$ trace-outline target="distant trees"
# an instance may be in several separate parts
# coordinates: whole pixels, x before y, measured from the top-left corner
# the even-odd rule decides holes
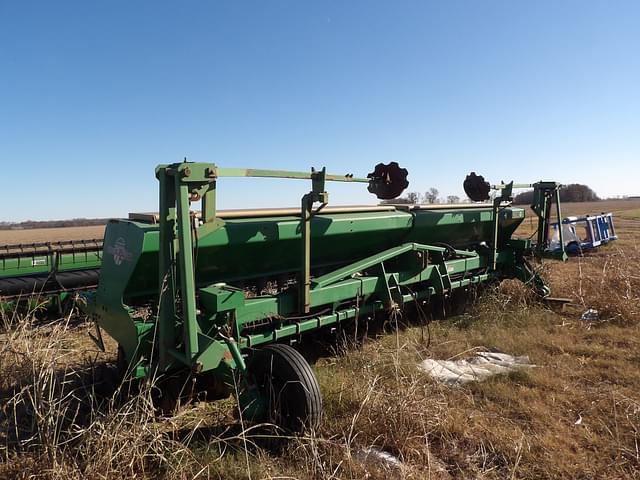
[[[381,204],[417,204],[421,203],[434,204],[441,203],[454,204],[469,201],[466,199],[462,200],[458,195],[448,195],[443,198],[439,197],[440,193],[437,188],[431,187],[423,194],[416,192],[407,192],[405,196],[394,199],[381,201]],[[587,202],[601,200],[592,189],[586,185],[580,184],[570,184],[561,187],[560,192],[560,198],[561,202]],[[533,190],[529,190],[518,194],[514,198],[514,204],[523,205],[531,205],[533,198]]]
[[[439,198],[440,191],[432,186],[422,195],[417,192],[408,192],[405,196],[394,199],[384,200],[380,204],[415,204],[426,203],[431,204],[444,203],[453,204],[462,202],[461,201],[460,197],[456,195],[448,195],[443,199]]]
[[[426,203],[433,204],[438,202],[438,197],[439,193],[438,189],[432,187],[424,193],[424,199]]]
[[[416,192],[408,192],[406,197],[407,203],[414,204],[420,203],[420,194]]]
[[[394,199],[387,200],[383,200],[380,204],[420,204],[421,202],[432,204],[440,202],[438,198],[439,192],[437,189],[432,187],[423,195],[417,192],[408,192],[405,196]]]
[[[596,193],[588,186],[579,184],[570,184],[562,187],[560,190],[560,202],[587,202],[600,200]]]
[[[409,192],[403,197],[399,197],[394,199],[384,200],[380,202],[382,205],[393,204],[419,204],[421,201],[421,195],[417,192]]]
[[[533,190],[529,190],[520,193],[515,196],[513,200],[513,203],[517,205],[529,205],[532,203],[533,199]]]
[[[560,202],[587,202],[600,200],[596,193],[588,186],[580,184],[569,184],[560,188]],[[533,190],[529,190],[521,193],[514,197],[514,204],[531,204],[533,199]]]

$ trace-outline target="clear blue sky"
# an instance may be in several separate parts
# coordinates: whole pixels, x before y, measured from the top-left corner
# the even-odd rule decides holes
[[[492,180],[530,182],[542,179],[586,183],[602,196],[640,193],[640,1],[315,1],[121,1],[117,2],[0,0],[0,220],[112,216],[157,208],[157,185],[153,171],[156,164],[188,159],[228,166],[297,169],[326,166],[331,172],[365,174],[378,162],[397,161],[410,170],[410,190],[424,191],[434,185],[443,194],[462,194],[461,182],[472,169]],[[297,205],[307,183],[235,179],[220,181],[219,201],[222,208]],[[330,185],[332,203],[374,203],[374,199],[358,185]]]

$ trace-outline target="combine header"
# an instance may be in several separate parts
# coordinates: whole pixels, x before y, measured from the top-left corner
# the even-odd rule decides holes
[[[97,285],[102,253],[102,239],[74,240],[40,243],[4,245],[0,246],[0,303],[0,309],[6,309],[20,301],[26,301],[34,306],[56,306],[60,312],[72,301],[72,294],[80,290],[95,289]]]
[[[212,164],[186,162],[159,166],[156,170],[160,193],[159,214],[137,217],[143,220],[111,220],[106,229],[98,289],[87,294],[87,307],[100,327],[118,342],[120,359],[133,377],[142,379],[202,377],[225,390],[235,384],[240,385],[238,399],[246,418],[273,423],[292,433],[318,426],[323,405],[318,384],[310,365],[290,344],[325,329],[337,329],[351,322],[369,322],[379,315],[386,315],[489,281],[518,277],[544,298],[550,292],[528,259],[548,254],[549,219],[553,200],[557,203],[558,183],[544,181],[532,185],[535,191],[534,212],[539,216],[538,243],[512,237],[525,216],[525,210],[510,205],[513,183],[491,186],[474,173],[468,176],[463,186],[473,201],[488,200],[491,189],[497,190],[493,202],[456,205],[389,205],[369,207],[328,207],[327,182],[336,181],[367,185],[370,192],[383,199],[396,198],[408,185],[407,172],[396,164],[380,165],[366,178],[328,174],[324,170],[307,172],[225,169]],[[229,176],[299,179],[310,181],[310,191],[301,198],[300,208],[221,212],[216,211],[216,183]],[[176,398],[168,386],[159,388],[165,399]],[[189,209],[193,201],[202,205],[198,216]],[[554,256],[565,258],[563,250]]]

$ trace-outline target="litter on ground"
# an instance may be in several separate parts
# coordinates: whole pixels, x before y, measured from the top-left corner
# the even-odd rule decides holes
[[[581,316],[581,320],[584,321],[598,321],[599,319],[599,314],[598,310],[590,308],[589,307]]]
[[[368,447],[358,450],[354,457],[364,465],[381,466],[381,467],[393,470],[400,470],[402,467],[402,462],[395,456],[388,452],[372,447]]]
[[[474,381],[481,381],[495,375],[507,373],[521,369],[534,367],[527,356],[513,356],[505,353],[487,352],[476,352],[474,357],[468,359],[450,360],[444,360],[426,359],[417,366],[439,382],[449,385],[459,385]]]

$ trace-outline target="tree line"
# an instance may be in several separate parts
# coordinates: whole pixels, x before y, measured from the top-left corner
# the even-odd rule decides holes
[[[593,190],[586,185],[580,184],[569,184],[561,187],[560,192],[560,202],[588,202],[601,200]],[[533,190],[529,190],[516,195],[513,202],[514,204],[525,205],[531,204],[533,200]]]
[[[26,229],[47,228],[72,227],[73,226],[84,226],[105,225],[109,219],[101,218],[90,219],[84,218],[74,218],[76,219],[62,220],[37,221],[29,220],[21,222],[8,222],[4,221],[0,222],[0,230]]]
[[[456,195],[449,195],[444,198],[439,197],[440,193],[438,189],[432,187],[422,194],[418,192],[408,192],[405,196],[389,200],[383,200],[381,204],[418,204],[422,203],[431,204],[444,203],[451,204],[460,203],[461,201],[460,197]]]
[[[462,199],[456,195],[451,195],[441,198],[438,189],[431,187],[425,193],[413,192],[408,192],[405,196],[394,199],[381,201],[382,204],[418,204],[423,203],[430,204],[447,203],[445,204],[467,203],[468,199]],[[580,184],[571,184],[560,187],[560,202],[588,202],[601,200],[593,190],[586,185]],[[531,204],[533,199],[533,190],[529,190],[518,194],[514,198],[513,204],[524,205]]]

